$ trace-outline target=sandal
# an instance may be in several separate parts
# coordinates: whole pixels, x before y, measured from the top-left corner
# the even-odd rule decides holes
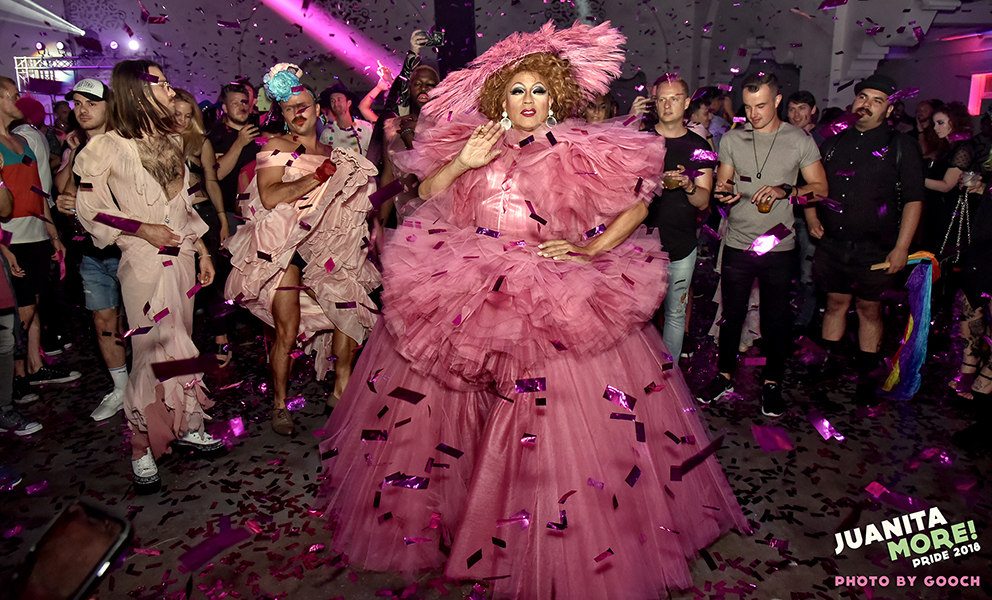
[[[976,369],[974,372],[966,373],[959,371],[958,375],[953,379],[948,384],[954,393],[966,399],[972,399],[971,394],[972,387],[979,373],[978,371],[979,365],[963,362],[962,361],[961,368],[969,367]]]
[[[218,368],[223,368],[231,364],[233,357],[233,350],[230,342],[225,343],[216,343],[215,348],[215,355],[217,358],[219,364]]]
[[[992,376],[985,374],[985,372],[989,370],[989,365],[985,365],[987,366],[977,373],[977,378],[971,387],[971,391],[976,394],[987,395],[992,394]]]

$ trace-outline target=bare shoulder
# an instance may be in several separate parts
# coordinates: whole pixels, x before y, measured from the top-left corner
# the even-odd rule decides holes
[[[262,151],[271,152],[276,150],[281,151],[293,151],[300,146],[298,141],[293,140],[293,135],[286,133],[269,138],[266,144],[262,147]]]

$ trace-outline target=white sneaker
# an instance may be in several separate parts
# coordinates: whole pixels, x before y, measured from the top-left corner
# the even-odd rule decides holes
[[[173,441],[175,445],[191,448],[200,451],[208,452],[220,449],[223,445],[223,441],[214,438],[208,433],[204,431],[190,431]]]
[[[132,468],[134,476],[134,485],[148,485],[156,483],[160,481],[160,476],[150,448],[149,448],[144,456],[137,460],[132,460]]]
[[[124,390],[116,390],[105,395],[100,403],[90,415],[94,421],[99,422],[106,420],[117,414],[123,407]]]

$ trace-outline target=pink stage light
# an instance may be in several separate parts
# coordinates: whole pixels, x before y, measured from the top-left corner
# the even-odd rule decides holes
[[[376,70],[377,60],[388,66],[397,74],[402,65],[399,59],[376,43],[368,39],[357,30],[340,23],[328,15],[312,7],[305,11],[301,9],[300,0],[263,0],[264,3],[290,22],[302,26],[303,32],[318,42],[338,59],[366,76],[369,80],[376,80],[378,76]]]

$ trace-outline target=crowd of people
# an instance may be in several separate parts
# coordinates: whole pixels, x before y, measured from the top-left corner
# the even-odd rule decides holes
[[[202,373],[230,366],[239,306],[270,327],[271,429],[288,437],[296,431],[287,388],[295,358],[313,353],[317,379],[333,371],[320,501],[335,526],[332,544],[365,569],[407,571],[442,565],[456,579],[492,579],[499,598],[595,597],[620,588],[640,598],[691,585],[686,559],[730,529],[748,529],[695,409],[733,393],[739,356],[759,330],[763,358],[759,412],[773,419],[789,411],[780,386],[798,337],[808,337],[827,350],[826,369],[839,362],[851,304],[857,313],[857,404],[877,405],[883,334],[883,295],[898,286],[911,252],[924,249],[946,268],[933,303],[945,311],[959,298],[964,352],[952,392],[967,398],[992,392],[988,315],[992,257],[992,202],[983,182],[991,175],[992,119],[983,116],[977,136],[964,104],[921,99],[911,119],[892,79],[878,73],[858,83],[848,108],[822,110],[809,91],[784,96],[773,72],[757,72],[744,80],[740,108],[720,86],[694,90],[677,74],[665,73],[622,114],[608,86],[623,59],[623,36],[606,25],[512,35],[445,80],[418,56],[428,37],[416,31],[401,74],[380,67],[378,84],[361,101],[339,82],[317,94],[293,63],[273,65],[257,88],[245,79],[222,86],[215,104],[173,87],[159,65],[145,60],[120,61],[108,82],[82,78],[48,117],[43,106],[0,77],[2,264],[0,283],[0,431],[29,437],[44,427],[27,416],[36,385],[68,383],[81,375],[47,364],[70,346],[57,286],[75,268],[113,389],[95,401],[91,419],[103,422],[123,410],[131,433],[133,483],[144,491],[161,481],[156,462],[173,444],[208,452],[222,445],[203,428],[212,403]],[[678,366],[701,341],[687,338],[702,228],[720,232],[716,375],[691,393]],[[627,556],[607,570],[578,566],[591,548]],[[194,299],[204,306],[207,349],[193,344]],[[597,525],[566,536],[566,507],[572,521],[597,519]],[[540,564],[565,565],[557,576],[542,574]],[[671,446],[665,433],[695,442]]]

